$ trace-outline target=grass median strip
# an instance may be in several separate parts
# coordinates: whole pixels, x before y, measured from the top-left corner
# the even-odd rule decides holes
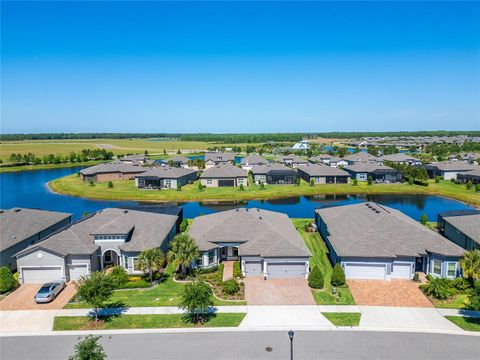
[[[322,316],[323,314],[333,325],[338,326],[358,326],[360,321],[361,315],[361,313],[354,313],[322,312]]]
[[[89,316],[59,316],[54,318],[53,331],[59,331],[82,330],[91,330],[136,329],[169,328],[191,328],[214,327],[238,327],[246,314],[244,313],[219,313],[212,316],[206,323],[196,324],[189,322],[184,314],[147,315],[122,315],[101,320],[97,324]]]
[[[467,331],[471,331],[480,332],[480,318],[467,317],[457,316],[446,316],[446,318],[456,325],[462,329]]]

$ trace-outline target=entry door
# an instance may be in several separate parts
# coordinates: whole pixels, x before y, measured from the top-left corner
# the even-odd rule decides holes
[[[221,250],[221,257],[222,259],[227,258],[227,247],[222,247]]]

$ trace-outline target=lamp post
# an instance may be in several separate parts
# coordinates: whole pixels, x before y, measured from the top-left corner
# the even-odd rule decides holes
[[[293,360],[293,345],[294,331],[290,330],[288,333],[290,340],[290,359]]]

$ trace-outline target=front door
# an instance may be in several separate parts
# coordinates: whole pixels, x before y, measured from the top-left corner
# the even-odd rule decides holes
[[[228,255],[227,250],[229,248],[225,247],[222,247],[221,250],[221,257],[222,259],[226,259]]]

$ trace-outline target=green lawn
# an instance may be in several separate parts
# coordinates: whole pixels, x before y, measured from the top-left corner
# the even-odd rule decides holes
[[[313,232],[305,232],[305,225],[311,223],[314,219],[292,219],[293,223],[309,249],[313,255],[310,259],[310,267],[318,266],[324,275],[324,290],[312,290],[312,292],[317,304],[324,305],[336,304],[341,305],[354,305],[355,302],[351,293],[347,287],[343,288],[337,288],[337,295],[332,295],[332,287],[330,283],[332,267],[327,256],[328,249],[317,231]]]
[[[165,328],[181,328],[204,327],[238,327],[246,314],[244,313],[217,313],[209,320],[203,324],[197,325],[190,322],[181,314],[155,315],[121,315],[117,317],[113,317],[100,323],[95,329],[100,330],[125,329],[142,329]],[[60,316],[54,318],[53,331],[72,330],[87,330],[92,329],[92,321],[90,317],[78,316]]]
[[[22,166],[13,166],[5,167],[7,166],[0,167],[0,173],[16,172],[20,171],[43,170],[49,169],[66,168],[85,166],[90,166],[98,164],[105,161],[95,160],[96,161],[91,161],[76,163],[71,163],[49,164],[30,165]]]
[[[464,330],[469,331],[473,331],[480,332],[480,318],[463,317],[459,316],[446,316],[446,318]]]
[[[469,308],[470,304],[470,297],[467,293],[464,293],[460,294],[456,294],[449,299],[445,300],[439,300],[434,298],[430,298],[430,299],[435,307],[439,308],[460,309],[465,309]]]
[[[370,186],[365,183],[360,183],[357,187],[350,184],[332,184],[311,186],[302,180],[301,186],[293,185],[266,185],[264,190],[257,185],[251,184],[242,191],[234,187],[208,188],[201,191],[198,188],[198,182],[184,186],[180,192],[175,189],[156,191],[139,190],[135,186],[134,181],[113,181],[114,188],[109,189],[106,183],[98,183],[94,186],[84,183],[76,174],[50,181],[49,186],[53,191],[64,194],[88,198],[104,200],[167,201],[238,200],[265,199],[280,198],[304,195],[339,194],[417,194],[445,196],[476,205],[480,205],[480,193],[473,190],[466,190],[465,185],[458,185],[445,180],[437,184],[433,180],[428,187],[404,184],[375,184]]]
[[[323,314],[333,325],[338,326],[358,326],[360,321],[361,315],[361,313],[342,313],[322,312],[322,316]]]

